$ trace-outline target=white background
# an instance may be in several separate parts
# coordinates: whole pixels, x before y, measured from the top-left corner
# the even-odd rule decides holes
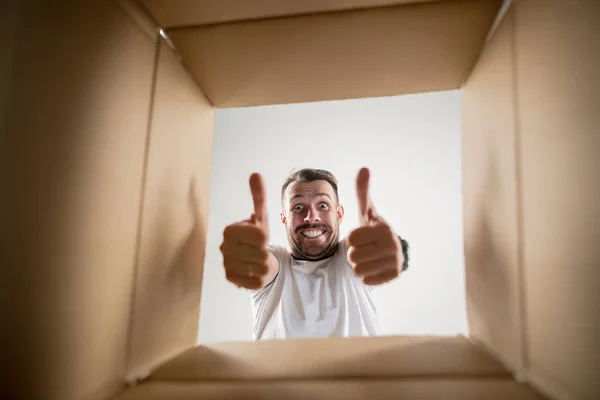
[[[354,178],[360,167],[365,166],[371,169],[371,196],[378,211],[411,246],[410,269],[398,280],[377,288],[375,296],[382,335],[423,334],[446,335],[467,334],[464,280],[464,260],[462,232],[460,90],[394,97],[217,110],[211,176],[206,257],[199,329],[199,343],[222,341],[252,340],[252,312],[249,294],[226,281],[219,248],[226,225],[249,217],[253,207],[247,180],[252,172],[260,172],[266,181],[271,243],[287,244],[286,234],[279,217],[281,185],[292,169],[306,167],[328,169],[339,179],[339,195],[346,212],[341,227],[341,238],[358,225]]]

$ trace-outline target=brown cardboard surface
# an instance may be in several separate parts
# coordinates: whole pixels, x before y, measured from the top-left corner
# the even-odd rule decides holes
[[[474,64],[501,4],[501,0],[449,0],[356,11],[332,13],[170,30],[169,35],[186,66],[209,99],[217,107],[234,107],[396,95],[421,92],[457,89],[468,75]]]
[[[154,40],[159,29],[153,17],[149,14],[147,10],[140,2],[132,0],[113,0],[128,16],[148,37]]]
[[[1,162],[9,156],[10,149],[5,144],[8,139],[9,109],[13,101],[13,74],[17,43],[18,25],[20,18],[20,6],[17,0],[7,0],[0,2],[0,146],[0,167],[6,166]],[[14,356],[11,348],[14,332],[10,332],[11,312],[12,302],[16,296],[8,291],[12,281],[15,270],[11,270],[7,261],[10,257],[3,256],[0,260],[0,315],[4,319],[0,325],[0,377],[0,397],[17,389],[10,386],[15,384],[16,379],[14,371],[10,372],[13,368]],[[7,243],[10,233],[11,226],[5,209],[0,208],[0,230],[2,243]],[[0,189],[3,197],[7,197],[6,192],[11,186],[1,180]],[[0,178],[4,179],[6,170],[0,168]],[[0,202],[0,207],[4,207],[8,204],[4,198]]]
[[[145,373],[148,369],[196,344],[204,258],[214,113],[212,107],[185,71],[167,44],[161,40],[158,58],[148,151],[139,250],[128,364],[128,377]]]
[[[519,184],[517,172],[514,90],[514,9],[510,8],[483,52],[463,89],[462,163],[463,173],[463,205],[467,306],[470,335],[487,346],[498,357],[515,372],[523,367],[522,317],[521,310],[522,303],[520,282],[521,266],[519,255],[520,236],[519,223]]]
[[[250,1],[241,0],[140,0],[152,14],[160,26],[167,28],[220,23],[238,21],[317,13],[377,7],[440,0],[305,0],[254,0]]]
[[[379,96],[458,88],[470,73],[501,0],[451,0],[355,11],[338,11],[367,4],[360,1],[275,3],[251,16],[247,7],[231,11],[227,5],[243,3],[205,2],[213,12],[204,23],[244,18],[288,17],[172,30],[170,34],[194,78],[188,76],[178,60],[135,7],[118,8],[125,1],[53,3],[24,0],[19,4],[3,2],[3,28],[1,105],[2,242],[2,398],[103,399],[119,389],[125,379],[143,374],[162,363],[149,380],[118,398],[365,398],[536,398],[529,389],[510,380],[507,371],[487,353],[461,338],[368,338],[219,344],[195,348],[201,288],[214,110],[193,81],[197,81],[217,106],[226,107]],[[600,37],[600,1],[520,0],[506,16],[464,87],[465,236],[469,317],[472,335],[512,371],[525,369],[531,382],[558,399],[594,399],[599,392],[600,283],[599,130],[600,56],[595,38]],[[308,16],[289,16],[302,11],[297,6],[331,12]],[[185,7],[184,0],[171,7]]]
[[[0,158],[2,230],[3,303],[9,306],[1,321],[4,328],[2,357],[11,367],[2,371],[1,397],[8,399],[103,399],[121,387],[125,369],[138,219],[155,45],[133,25],[120,9],[110,2],[51,2],[21,1],[22,12],[16,24],[14,63],[7,105],[7,129],[2,141],[3,154]]]
[[[223,382],[147,382],[126,391],[113,400],[153,400],[240,399],[303,399],[344,400],[361,399],[454,400],[479,399],[494,400],[541,400],[542,398],[525,385],[521,385],[509,379],[466,378],[462,379],[414,379],[400,380],[378,379],[358,379],[311,381],[312,380],[293,381]]]
[[[600,65],[600,52],[597,40],[600,36],[600,1],[560,1],[526,0],[517,3],[516,28],[516,67],[518,116],[521,141],[523,224],[523,259],[525,268],[528,356],[531,379],[559,399],[597,399],[600,395],[600,214]]]
[[[7,126],[7,113],[9,86],[12,80],[14,54],[16,50],[16,42],[17,24],[20,18],[20,9],[18,0],[5,0],[0,3],[0,58],[3,62],[0,62],[0,144],[2,141],[2,137],[5,135]]]
[[[235,342],[200,346],[189,350],[153,371],[151,380],[265,380],[294,379],[375,378],[441,376],[470,376],[509,377],[509,372],[485,351],[464,337],[443,337],[410,336],[402,337],[344,338],[277,340],[253,342]]]

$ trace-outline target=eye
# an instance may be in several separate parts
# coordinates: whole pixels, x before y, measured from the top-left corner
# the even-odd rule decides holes
[[[325,210],[329,209],[329,205],[326,203],[320,203],[319,206],[319,208]]]
[[[304,205],[298,204],[296,205],[292,208],[293,213],[294,212],[298,212],[302,211],[304,207],[302,206]]]

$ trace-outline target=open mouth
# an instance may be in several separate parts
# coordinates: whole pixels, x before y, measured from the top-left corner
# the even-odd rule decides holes
[[[325,230],[317,229],[307,229],[307,230],[300,231],[302,235],[308,238],[316,238],[324,234],[325,232]]]

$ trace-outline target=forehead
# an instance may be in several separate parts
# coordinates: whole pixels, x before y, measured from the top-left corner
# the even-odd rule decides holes
[[[332,200],[335,199],[335,194],[332,186],[327,181],[323,180],[318,180],[311,182],[292,182],[286,189],[286,199],[290,200],[294,198],[312,198],[317,197],[321,195],[325,195],[329,196]]]

